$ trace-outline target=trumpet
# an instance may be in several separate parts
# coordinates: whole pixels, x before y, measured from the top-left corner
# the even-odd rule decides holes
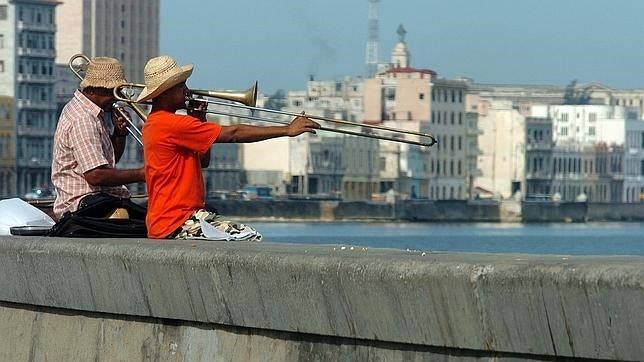
[[[143,147],[143,144],[141,139],[142,135],[141,131],[136,126],[125,110],[120,106],[115,103],[112,106],[113,111],[119,116],[124,118],[129,125],[126,128],[132,137]],[[70,59],[68,65],[72,72],[77,76],[80,81],[85,77],[80,72],[85,72],[90,61],[88,57],[83,54],[75,54]],[[127,103],[130,108],[144,121],[148,118],[144,110],[140,108],[137,104],[123,97],[120,101]],[[83,59],[82,63],[74,65],[74,62],[78,59]]]
[[[201,103],[245,109],[251,112],[247,115],[210,109],[206,109],[206,113],[237,117],[251,120],[288,125],[290,122],[280,120],[272,118],[255,116],[255,111],[258,111],[280,115],[295,116],[305,116],[311,119],[348,126],[353,126],[365,129],[391,132],[394,136],[387,136],[371,133],[321,126],[319,130],[396,142],[429,147],[433,146],[437,141],[434,136],[426,133],[399,129],[377,125],[365,124],[338,119],[270,109],[266,108],[256,107],[257,87],[257,82],[245,91],[215,90],[209,90],[191,89],[186,99],[187,109],[193,103]],[[133,97],[137,89],[144,89],[144,84],[126,83],[114,89],[114,94],[117,99],[127,102],[133,102]],[[418,136],[420,140],[413,140],[402,138],[403,134]],[[205,97],[225,100],[204,99],[195,97]]]

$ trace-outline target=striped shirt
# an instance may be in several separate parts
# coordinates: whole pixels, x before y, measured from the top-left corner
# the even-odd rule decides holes
[[[54,215],[58,219],[67,211],[73,212],[77,210],[80,200],[87,195],[99,193],[106,193],[117,197],[126,198],[130,196],[126,186],[92,186],[85,179],[82,174],[101,166],[115,167],[114,150],[103,117],[103,110],[77,90],[72,98],[63,109],[55,131],[52,167],[52,182],[55,187],[57,194],[53,210]]]

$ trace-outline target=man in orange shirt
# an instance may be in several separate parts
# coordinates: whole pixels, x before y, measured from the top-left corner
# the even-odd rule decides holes
[[[289,125],[264,127],[247,125],[233,125],[227,126],[206,122],[205,110],[189,110],[187,115],[174,114],[178,110],[186,108],[185,102],[190,93],[185,82],[192,72],[193,65],[179,66],[173,58],[166,56],[151,58],[144,68],[145,88],[138,97],[137,102],[152,100],[152,109],[143,128],[145,175],[149,198],[146,222],[149,238],[175,238],[180,239],[197,238],[219,233],[222,239],[233,240],[261,240],[261,234],[245,225],[222,220],[218,214],[205,210],[205,190],[201,169],[209,163],[210,147],[213,143],[246,143],[287,136],[294,137],[306,132],[314,133],[319,124],[303,116],[296,117]]]

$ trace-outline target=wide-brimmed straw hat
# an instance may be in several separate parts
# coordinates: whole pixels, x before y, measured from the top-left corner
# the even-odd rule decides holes
[[[138,97],[137,102],[145,101],[153,98],[176,85],[186,81],[193,71],[193,64],[179,66],[173,58],[168,56],[160,56],[150,59],[147,63],[144,69],[145,87]]]
[[[125,78],[123,68],[117,59],[109,57],[94,57],[89,63],[83,79],[80,84],[80,88],[92,87],[112,89],[127,82]]]

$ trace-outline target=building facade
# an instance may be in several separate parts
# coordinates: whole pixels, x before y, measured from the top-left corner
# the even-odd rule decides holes
[[[159,55],[159,32],[160,0],[65,0],[58,9],[56,17],[59,31],[56,35],[57,52],[56,57],[56,64],[67,64],[73,55],[81,53],[89,57],[102,56],[114,57],[119,60],[124,67],[126,78],[132,82],[143,83],[143,68],[149,59]]]
[[[15,190],[18,195],[23,195],[35,188],[49,186],[52,149],[56,111],[54,90],[55,76],[54,72],[56,21],[55,13],[58,2],[41,0],[9,1],[2,0],[0,5],[0,95],[14,99],[11,114],[13,118],[15,169],[16,181]]]
[[[526,160],[526,172],[528,181],[527,198],[534,198],[544,195],[567,201],[612,202],[641,202],[641,195],[644,190],[644,124],[638,107],[632,107],[601,105],[543,105],[533,107],[532,111],[535,117],[529,117],[526,138],[527,147]]]
[[[512,196],[518,191],[525,193],[525,175],[524,171],[525,151],[524,139],[526,134],[525,117],[518,112],[510,101],[489,101],[485,100],[480,103],[481,112],[478,118],[478,126],[481,130],[478,143],[482,151],[478,158],[478,164],[481,174],[475,178],[475,186],[501,198],[508,198]]]

